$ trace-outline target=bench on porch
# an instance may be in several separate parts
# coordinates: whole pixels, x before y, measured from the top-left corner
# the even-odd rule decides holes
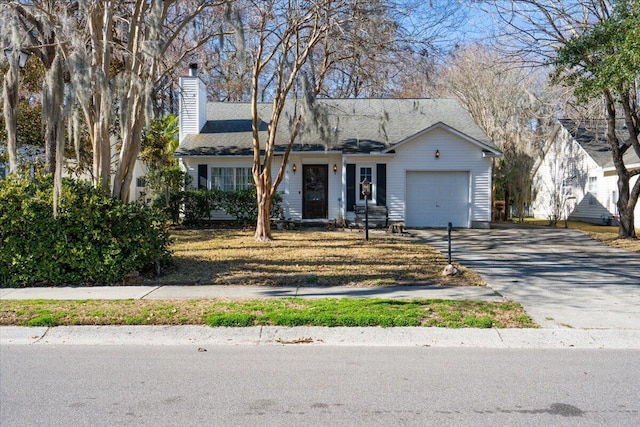
[[[388,210],[387,206],[368,205],[368,222],[369,228],[375,228],[379,227],[386,228],[388,227]],[[359,205],[354,205],[355,221],[355,226],[362,229],[365,225],[365,206]]]

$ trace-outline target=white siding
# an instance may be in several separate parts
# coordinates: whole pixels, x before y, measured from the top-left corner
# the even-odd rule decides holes
[[[147,190],[144,186],[140,187],[138,185],[138,180],[143,178],[148,172],[148,168],[139,158],[135,163],[134,168],[134,172],[132,180],[130,187],[129,200],[132,201],[141,200],[143,194],[148,198]]]
[[[198,78],[198,103],[199,101],[198,108],[198,132],[202,129],[206,123],[208,118],[207,115],[207,96],[206,85],[202,80]]]
[[[390,220],[401,221],[406,218],[406,176],[408,171],[443,171],[468,172],[470,180],[470,227],[487,227],[490,221],[491,179],[491,159],[482,157],[482,150],[474,144],[453,133],[441,128],[436,128],[417,139],[407,143],[398,148],[396,156],[387,165],[387,204],[389,208]],[[440,154],[439,158],[434,157],[437,150]]]
[[[598,223],[602,223],[603,217],[614,215],[611,193],[602,169],[579,144],[573,140],[566,129],[562,128],[546,148],[544,158],[540,160],[534,172],[532,187],[532,213],[535,218],[546,219],[554,217]],[[596,178],[595,187],[591,192],[589,188],[589,178]]]
[[[180,77],[180,85],[182,92],[180,96],[179,109],[180,132],[179,137],[180,143],[187,134],[198,134],[206,122],[206,105],[207,101],[206,96],[206,91],[204,87],[204,83],[197,77]]]

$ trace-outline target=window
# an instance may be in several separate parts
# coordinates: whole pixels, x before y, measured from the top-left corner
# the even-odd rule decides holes
[[[597,177],[589,177],[588,180],[589,203],[589,205],[595,205],[598,203],[596,198],[595,195],[597,192]]]
[[[145,177],[137,177],[136,180],[136,187],[141,188],[145,187],[146,183],[145,181]]]
[[[212,188],[228,192],[244,189],[246,189],[253,185],[253,179],[251,173],[251,168],[242,167],[236,168],[231,167],[229,168],[223,168],[213,167],[211,176],[212,184]]]
[[[359,188],[359,200],[364,200],[364,197],[362,193],[362,182],[366,179],[371,185],[371,193],[368,197],[368,200],[372,200],[373,196],[373,184],[372,167],[360,167]]]
[[[572,196],[573,194],[573,182],[575,177],[570,177],[572,178],[567,178],[562,181],[562,194],[566,196]]]

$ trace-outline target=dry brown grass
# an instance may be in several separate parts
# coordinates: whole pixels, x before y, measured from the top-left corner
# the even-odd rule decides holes
[[[476,273],[459,266],[464,274],[454,277],[442,277],[441,273],[447,263],[446,257],[424,244],[414,241],[407,237],[396,237],[378,232],[371,233],[369,242],[364,241],[362,233],[343,231],[275,231],[273,242],[255,242],[252,231],[202,229],[198,230],[176,230],[171,234],[175,240],[173,246],[175,265],[160,281],[226,285],[301,286],[330,286],[335,285],[358,286],[423,285],[481,286],[485,284]]]
[[[580,230],[595,240],[601,241],[607,245],[632,252],[640,253],[640,239],[618,239],[618,226],[607,226],[588,223],[575,221],[568,221],[567,226],[568,228]],[[547,225],[548,221],[527,219],[526,224],[543,225]],[[560,221],[557,226],[562,228],[566,227],[564,221]]]

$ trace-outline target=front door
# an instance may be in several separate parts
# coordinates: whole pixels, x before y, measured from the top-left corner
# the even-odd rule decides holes
[[[328,165],[303,165],[303,219],[326,219],[328,210],[327,204],[328,194]]]

